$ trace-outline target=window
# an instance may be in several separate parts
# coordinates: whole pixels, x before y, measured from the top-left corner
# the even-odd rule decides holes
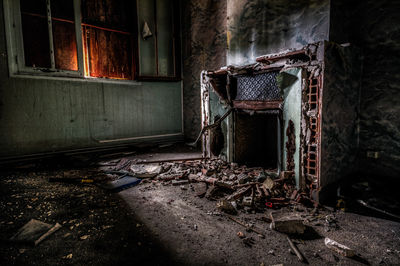
[[[179,10],[175,0],[137,0],[138,12],[138,24],[141,35],[138,43],[140,56],[139,69],[139,74],[141,79],[151,79],[155,77],[166,78],[179,76],[179,57],[177,57],[179,49],[178,32],[179,34],[178,22],[179,14],[174,14]]]
[[[33,74],[38,75],[117,79],[129,80],[140,79],[157,79],[176,80],[179,75],[178,39],[179,27],[178,21],[179,15],[176,11],[176,0],[138,0],[136,1],[128,0],[4,0],[4,8],[6,25],[10,72],[14,74]]]

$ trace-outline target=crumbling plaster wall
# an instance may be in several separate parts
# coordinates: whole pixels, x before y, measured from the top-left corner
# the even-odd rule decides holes
[[[256,57],[262,55],[270,53],[274,53],[291,48],[301,48],[307,44],[328,39],[329,31],[329,11],[330,5],[329,0],[301,0],[297,1],[287,0],[228,0],[227,11],[228,19],[227,25],[228,29],[227,33],[229,46],[227,64],[239,64],[254,63]]]
[[[282,74],[281,72],[282,81],[280,85],[283,95],[284,100],[283,109],[283,118],[284,122],[283,126],[284,130],[283,134],[284,138],[283,164],[284,170],[289,171],[287,164],[288,151],[286,146],[289,140],[289,136],[287,134],[287,129],[289,126],[291,120],[294,126],[294,130],[293,134],[295,137],[295,151],[293,155],[294,164],[295,180],[298,187],[300,183],[300,146],[301,116],[301,108],[302,88],[303,70],[300,68],[292,68],[285,70]]]
[[[195,139],[200,131],[201,127],[200,100],[200,74],[202,70],[207,70],[218,69],[226,64],[226,0],[207,0],[197,1],[194,0],[190,1],[182,1],[182,41],[183,47],[182,51],[183,55],[183,78],[184,126],[185,137],[189,139]]]

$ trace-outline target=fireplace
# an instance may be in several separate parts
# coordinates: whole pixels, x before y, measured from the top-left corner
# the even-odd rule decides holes
[[[318,200],[321,188],[333,182],[351,171],[356,156],[352,150],[357,140],[358,97],[360,70],[353,66],[359,65],[360,55],[357,48],[326,42],[318,42],[299,49],[257,57],[255,64],[243,66],[227,66],[215,71],[202,71],[201,76],[202,126],[212,130],[206,130],[202,137],[203,157],[219,157],[228,161],[253,166],[261,166],[279,174],[283,171],[293,173],[297,186]],[[220,122],[212,125],[215,121]]]

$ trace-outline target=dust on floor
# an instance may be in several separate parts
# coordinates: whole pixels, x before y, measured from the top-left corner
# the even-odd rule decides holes
[[[49,178],[64,176],[66,171],[78,178],[84,177],[93,172],[92,168],[52,170],[30,170],[15,172],[2,172],[0,182],[0,265],[124,265],[128,264],[137,265],[272,265],[276,264],[293,265],[303,265],[290,250],[286,235],[270,229],[268,212],[256,212],[243,209],[234,216],[236,220],[252,227],[257,233],[233,221],[216,207],[217,202],[196,196],[192,184],[177,186],[156,181],[144,183],[117,193],[110,193],[92,184],[48,182]],[[333,212],[299,206],[293,207],[289,206],[281,209],[285,212],[298,214],[305,218],[307,229],[304,235],[290,236],[310,265],[355,265],[360,264],[391,265],[400,263],[400,228],[399,223],[387,220],[337,211]],[[9,238],[30,219],[37,219],[44,222],[61,224],[62,228],[35,247],[8,242]],[[326,236],[356,250],[357,257],[352,258],[343,257],[329,249],[323,244]],[[101,176],[92,176],[94,180],[105,178]],[[153,154],[144,157],[154,159]]]

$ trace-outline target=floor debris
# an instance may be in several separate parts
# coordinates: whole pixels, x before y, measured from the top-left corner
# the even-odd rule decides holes
[[[245,236],[245,234],[243,232],[239,231],[238,233],[237,231],[237,236],[240,238],[244,238]]]
[[[304,256],[302,254],[298,249],[291,239],[288,236],[287,239],[289,243],[291,249],[295,254],[298,258],[299,261],[304,262],[305,260]]]
[[[262,261],[267,261],[266,265],[281,263],[292,265],[300,263],[295,251],[290,247],[293,256],[289,256],[286,235],[269,230],[271,225],[276,231],[288,234],[295,247],[311,265],[337,264],[353,264],[359,261],[358,257],[346,258],[321,246],[327,230],[329,238],[351,244],[373,265],[381,263],[396,265],[399,253],[397,246],[399,240],[397,227],[391,223],[345,213],[314,204],[302,191],[296,188],[292,172],[279,172],[275,169],[266,169],[229,163],[217,159],[197,160],[164,160],[145,162],[140,159],[123,158],[112,161],[102,160],[101,164],[91,164],[92,168],[73,171],[61,169],[46,173],[40,172],[2,179],[2,186],[12,187],[18,183],[30,186],[20,186],[18,192],[12,191],[0,201],[0,206],[3,214],[0,224],[6,240],[11,236],[7,231],[15,233],[31,216],[54,225],[59,219],[65,230],[48,239],[38,247],[25,250],[16,245],[4,244],[4,251],[0,256],[0,265],[6,265],[1,260],[6,252],[10,253],[8,261],[27,261],[35,255],[36,261],[47,261],[41,265],[53,265],[82,261],[89,257],[91,262],[101,257],[111,264],[115,257],[122,258],[120,265],[128,264],[132,258],[151,250],[147,243],[163,238],[163,244],[171,248],[176,256],[182,256],[187,262],[197,258],[206,264],[214,265],[222,262],[227,265],[257,265]],[[117,194],[111,194],[96,185],[120,180],[125,177],[137,177],[132,169],[144,169],[151,170],[150,166],[160,172],[144,178],[138,186]],[[78,185],[72,182],[49,182],[49,177],[76,179],[87,177],[94,180],[93,184]],[[135,238],[136,232],[143,232],[154,238]],[[152,247],[153,252],[148,258],[156,256],[161,249]],[[52,253],[56,254],[57,260],[48,260]],[[150,165],[136,168],[132,165]],[[381,243],[379,239],[391,239]],[[226,215],[234,209],[235,214]],[[138,253],[132,256],[133,249]],[[289,217],[284,222],[285,214]],[[133,216],[141,217],[140,221]],[[49,244],[53,249],[48,251]]]
[[[273,212],[275,213],[270,213],[271,221],[270,228],[277,231],[288,234],[304,234],[306,227],[303,223],[303,219],[297,214],[290,213],[290,214],[286,213],[282,214],[283,213]]]
[[[235,214],[240,210],[247,212],[255,211],[259,212],[269,208],[277,209],[291,204],[306,203],[310,202],[305,193],[296,190],[293,171],[283,171],[278,175],[276,170],[264,169],[260,167],[249,168],[244,165],[240,166],[235,163],[231,163],[218,159],[208,159],[177,161],[162,161],[158,163],[146,164],[138,162],[132,162],[129,168],[132,175],[137,177],[148,178],[161,182],[165,185],[171,184],[175,186],[178,186],[190,183],[202,183],[202,185],[196,185],[194,190],[199,197],[205,196],[208,200],[218,200],[217,207],[222,211],[231,214]]]
[[[339,243],[329,238],[325,238],[324,242],[327,247],[332,250],[338,253],[343,256],[347,257],[351,257],[355,256],[355,251],[346,246]]]
[[[241,225],[247,229],[245,230],[250,232],[252,231],[256,233],[262,238],[263,238],[266,236],[261,232],[262,231],[258,229],[253,226],[252,226],[241,221],[233,217],[229,216],[227,216],[228,218],[236,223]]]
[[[244,244],[248,247],[252,247],[255,243],[255,240],[251,237],[245,237],[247,238],[243,238],[242,240]]]
[[[163,170],[162,166],[161,166],[157,164],[132,164],[130,168],[131,172],[133,173],[135,177],[142,178],[152,178],[160,174]]]
[[[10,238],[10,241],[17,242],[27,243],[35,246],[37,245],[59,229],[61,228],[61,224],[57,223],[53,225],[46,223],[33,219],[32,219],[17,231],[18,232]]]

